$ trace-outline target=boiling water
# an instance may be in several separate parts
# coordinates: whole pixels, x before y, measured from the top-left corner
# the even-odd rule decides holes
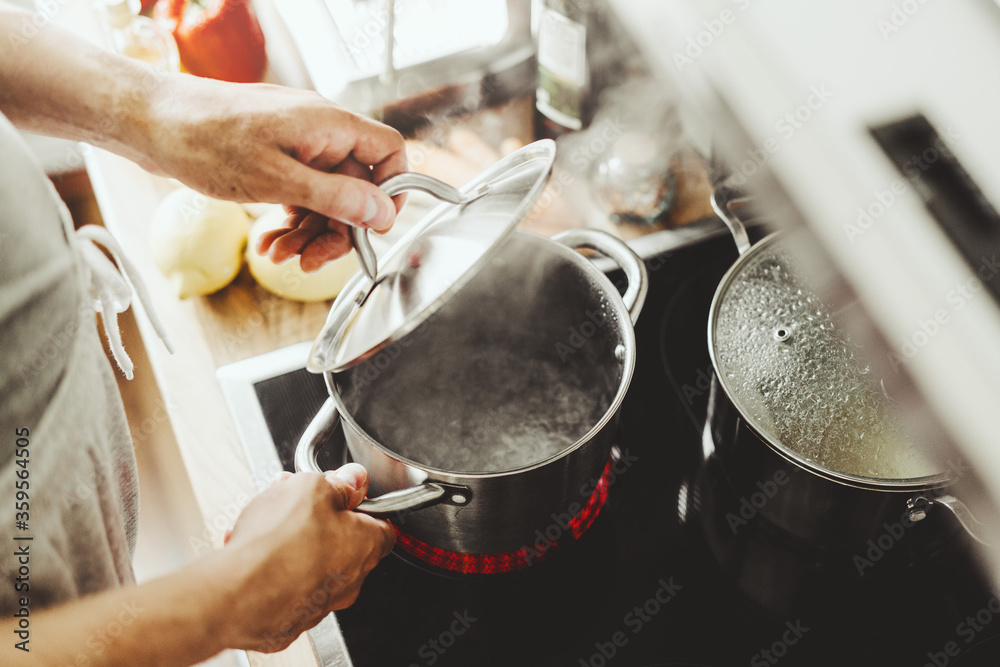
[[[834,328],[834,323],[817,297],[802,288],[793,259],[773,248],[747,264],[720,301],[715,334],[715,349],[721,375],[738,407],[760,431],[809,460],[830,469],[854,475],[887,479],[916,478],[941,472],[905,436],[880,385],[880,380],[859,356],[860,350]]]
[[[459,472],[495,472],[529,465],[553,456],[581,438],[603,417],[615,395],[612,382],[597,382],[573,371],[572,366],[555,359],[530,359],[508,350],[482,347],[441,362],[391,364],[355,414],[358,422],[369,434],[392,451],[421,464]]]

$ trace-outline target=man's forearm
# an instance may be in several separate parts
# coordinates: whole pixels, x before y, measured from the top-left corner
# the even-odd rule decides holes
[[[103,49],[52,24],[36,30],[32,22],[32,16],[0,0],[0,109],[14,124],[22,129],[70,139],[86,141],[142,161],[149,132],[144,120],[150,97],[164,75],[151,67]]]
[[[142,585],[115,589],[30,615],[28,652],[14,647],[15,639],[5,640],[0,650],[0,664],[13,666],[26,665],[88,665],[92,667],[170,667],[190,665],[204,660],[227,647],[225,629],[235,607],[233,593],[220,583],[232,577],[220,551],[176,574]],[[16,638],[17,623],[4,618],[0,625],[0,634],[8,638]]]

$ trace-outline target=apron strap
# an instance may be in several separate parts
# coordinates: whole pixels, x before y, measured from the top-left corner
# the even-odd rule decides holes
[[[127,258],[117,240],[103,227],[96,225],[84,225],[75,232],[81,243],[82,253],[90,275],[90,293],[94,300],[93,305],[95,311],[101,315],[104,330],[107,336],[113,357],[127,379],[133,379],[133,363],[124,349],[116,316],[129,308],[132,294],[137,296],[152,326],[168,351],[172,354],[173,349],[167,337],[166,331],[152,306],[148,293],[135,268]],[[105,248],[112,256],[117,264],[112,263],[98,246]]]

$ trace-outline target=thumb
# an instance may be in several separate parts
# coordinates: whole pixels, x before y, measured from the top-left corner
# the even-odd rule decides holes
[[[301,200],[281,202],[287,205],[298,205],[337,221],[356,226],[381,231],[389,229],[394,221],[396,209],[392,199],[381,189],[367,180],[342,174],[321,172],[293,160],[294,164],[289,174],[289,178],[300,183],[305,188],[297,188],[301,193]]]
[[[325,477],[330,484],[340,488],[345,492],[337,498],[345,498],[346,506],[338,509],[354,510],[366,496],[368,488],[369,478],[367,470],[358,463],[349,463],[333,471],[325,473]]]

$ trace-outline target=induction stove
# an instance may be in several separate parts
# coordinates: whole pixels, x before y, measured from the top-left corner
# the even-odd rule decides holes
[[[637,367],[620,415],[616,446],[629,464],[609,484],[607,501],[589,530],[569,548],[525,570],[501,575],[455,575],[421,563],[397,549],[370,573],[355,604],[328,617],[312,634],[322,665],[393,666],[525,665],[581,667],[784,665],[975,666],[1000,664],[1000,604],[992,595],[963,536],[913,563],[898,558],[855,578],[828,575],[829,567],[816,554],[791,548],[752,521],[732,549],[743,549],[749,566],[736,571],[720,564],[705,536],[717,518],[704,514],[730,500],[712,475],[712,458],[701,441],[712,371],[707,345],[708,310],[717,284],[738,255],[731,238],[718,224],[699,236],[666,234],[655,253],[643,254],[651,281],[646,304],[636,325]],[[266,480],[280,469],[291,470],[296,441],[327,395],[322,377],[304,371],[308,342],[220,369],[220,377],[257,479]],[[322,453],[321,464],[332,469],[346,460],[342,437],[334,436]],[[624,279],[610,272],[611,281],[624,287]]]

